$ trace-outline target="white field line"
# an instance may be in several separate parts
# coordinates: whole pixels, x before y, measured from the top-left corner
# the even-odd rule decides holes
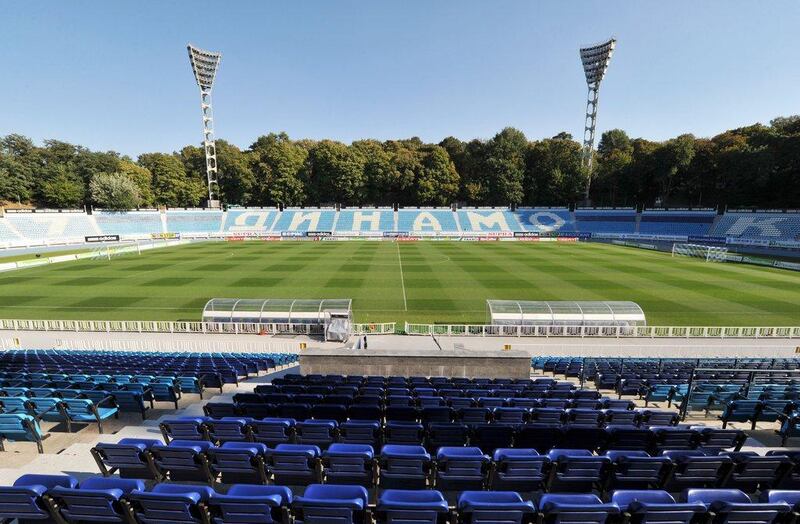
[[[396,246],[399,265],[400,271],[400,275],[402,288],[404,305],[404,311],[407,311],[407,304],[406,289],[404,283],[404,275],[403,270],[402,261],[399,248],[399,242],[395,242]]]

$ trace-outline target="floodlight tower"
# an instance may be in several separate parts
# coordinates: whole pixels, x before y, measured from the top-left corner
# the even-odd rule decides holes
[[[206,169],[208,189],[208,207],[219,207],[219,190],[217,174],[217,164],[213,123],[213,117],[211,93],[215,77],[221,58],[221,53],[203,50],[189,44],[187,48],[191,65],[197,84],[200,89],[201,106],[203,118],[204,146],[206,162]]]
[[[587,83],[588,89],[584,136],[582,154],[582,165],[586,167],[588,175],[585,191],[585,199],[588,203],[592,175],[593,153],[600,84],[606,72],[617,41],[611,37],[608,41],[580,49],[580,55]]]

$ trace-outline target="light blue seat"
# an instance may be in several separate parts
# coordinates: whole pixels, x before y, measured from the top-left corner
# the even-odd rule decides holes
[[[43,446],[42,441],[50,435],[48,434],[43,434],[37,420],[32,416],[25,414],[0,414],[0,451],[4,451],[3,440],[36,442],[39,454],[43,453]]]
[[[97,423],[99,433],[103,434],[103,429],[102,422],[112,417],[116,417],[118,413],[118,408],[114,407],[100,407],[90,400],[86,399],[62,399],[63,412],[66,418],[68,432],[71,432],[71,425],[74,423],[84,424]]]

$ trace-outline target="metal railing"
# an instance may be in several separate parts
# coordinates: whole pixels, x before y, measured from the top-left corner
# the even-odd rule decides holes
[[[405,333],[409,335],[468,336],[533,337],[626,338],[800,338],[800,327],[744,327],[700,326],[553,326],[468,324],[452,325],[405,323]]]
[[[324,335],[324,327],[318,324],[284,323],[224,323],[173,321],[108,321],[86,320],[48,320],[2,319],[0,323],[0,330],[27,331],[87,332],[160,333],[203,334],[242,334],[265,335],[287,334],[317,336]],[[366,323],[353,325],[352,333],[356,335],[373,334],[391,334],[395,332],[395,323]]]

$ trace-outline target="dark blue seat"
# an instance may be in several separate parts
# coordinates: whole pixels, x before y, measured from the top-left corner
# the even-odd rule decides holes
[[[422,424],[414,422],[388,421],[384,426],[384,442],[388,444],[399,444],[418,445],[424,443],[425,432]]]
[[[733,462],[732,469],[722,484],[722,487],[739,489],[748,493],[767,490],[779,485],[783,479],[793,468],[793,463],[789,456],[777,454],[762,456],[754,452],[743,452],[728,452],[719,454],[729,457]]]
[[[650,426],[654,434],[653,452],[659,452],[665,450],[692,450],[697,448],[700,443],[700,433],[697,431],[686,426]]]
[[[719,486],[729,473],[733,463],[729,457],[723,456],[709,456],[698,450],[677,450],[675,451],[665,451],[660,454],[670,459],[674,465],[673,471],[665,485],[665,489],[671,492],[679,491],[686,488],[714,488]]]
[[[753,503],[745,493],[735,489],[688,489],[685,494],[686,501],[704,504],[708,511],[714,513],[713,524],[726,524],[736,522],[746,522],[750,524],[771,524],[782,514],[790,512],[792,508],[787,502],[773,502]]]
[[[203,407],[203,411],[206,416],[217,419],[228,417],[235,417],[239,415],[238,411],[235,404],[227,402],[208,402]]]
[[[533,408],[531,411],[530,417],[532,421],[538,423],[557,424],[559,425],[563,423],[565,419],[565,412],[562,408],[541,407],[537,408]]]
[[[539,454],[535,449],[513,448],[501,448],[495,450],[493,456],[493,465],[488,484],[491,490],[515,490],[528,492],[542,490],[545,486],[548,480],[550,468],[550,458]]]
[[[209,448],[206,452],[209,469],[213,477],[220,476],[222,482],[227,484],[240,483],[251,483],[266,484],[268,480],[266,465],[266,458],[268,454],[268,447],[262,443],[229,441],[222,444],[222,446]]]
[[[635,426],[615,425],[610,425],[606,427],[608,438],[603,445],[603,449],[612,450],[638,450],[647,451],[653,448],[655,440],[655,434],[648,429]]]
[[[206,419],[202,417],[182,417],[178,418],[172,418],[163,420],[159,425],[165,442],[169,443],[172,440],[207,440],[207,432],[204,423]]]
[[[440,447],[436,455],[435,470],[435,480],[437,489],[446,491],[451,490],[479,490],[484,488],[487,479],[490,461],[490,457],[486,455],[478,447]]]
[[[511,491],[465,491],[458,497],[457,509],[462,522],[466,524],[521,524],[535,521],[536,511],[534,504],[530,501],[524,501],[518,493]]]
[[[425,447],[431,452],[435,453],[440,447],[447,446],[464,446],[468,443],[469,429],[467,425],[460,423],[430,423],[427,427],[426,442]]]
[[[751,430],[755,430],[756,421],[763,408],[763,403],[759,400],[734,400],[727,403],[719,417],[722,422],[723,430],[729,422],[751,422]]]
[[[432,465],[431,457],[423,446],[407,445],[398,445],[388,444],[383,446],[379,458],[380,473],[379,480],[382,488],[393,488],[402,489],[406,488],[417,489],[423,489],[427,487]]]
[[[617,505],[621,511],[630,515],[630,523],[635,524],[691,524],[696,516],[706,513],[706,506],[700,503],[677,503],[673,497],[665,491],[655,490],[616,490],[611,498],[611,502]]]
[[[126,522],[128,518],[126,511],[121,501],[122,497],[129,495],[133,490],[143,490],[145,486],[142,480],[114,478],[109,478],[98,476],[81,481],[78,487],[72,488],[57,486],[48,491],[48,495],[52,497],[57,505],[60,516],[68,522],[74,523],[95,522]]]
[[[39,522],[52,522],[52,518],[48,507],[43,498],[48,491],[57,487],[74,488],[78,485],[77,479],[68,475],[50,475],[28,474],[19,477],[12,486],[0,486],[0,521],[4,522],[19,519],[20,523]]]
[[[620,425],[639,426],[642,418],[642,413],[636,410],[618,409],[604,409],[603,412],[606,425]]]
[[[321,451],[318,446],[305,444],[279,444],[269,454],[268,468],[274,479],[274,483],[279,485],[302,486],[322,482],[322,475],[320,459]]]
[[[444,497],[438,490],[410,490],[388,489],[383,491],[377,503],[375,516],[377,521],[382,524],[444,524],[448,515],[448,505]]]
[[[299,444],[305,444],[316,445],[321,449],[325,449],[336,440],[338,424],[335,420],[305,420],[296,424],[296,439]]]
[[[539,508],[544,518],[544,522],[548,524],[605,524],[609,517],[619,513],[618,507],[612,503],[603,503],[597,495],[589,494],[544,494],[539,501]]]
[[[458,410],[458,417],[461,422],[467,424],[482,424],[491,421],[492,414],[492,410],[486,407],[465,407]]]
[[[379,420],[383,418],[383,410],[377,402],[373,404],[354,404],[348,407],[348,416],[350,420]]]
[[[515,432],[515,426],[497,423],[491,424],[478,424],[472,427],[470,439],[470,443],[479,448],[486,453],[492,453],[495,449],[511,447]]]
[[[723,429],[716,427],[692,426],[691,428],[699,433],[699,449],[706,451],[724,450],[739,451],[747,439],[747,435],[744,431],[737,429]]]
[[[149,451],[152,446],[165,444],[160,440],[154,439],[125,438],[116,443],[99,443],[92,448],[91,452],[103,476],[107,477],[116,473],[122,478],[159,480],[160,476]]]
[[[558,446],[562,439],[563,435],[561,424],[530,423],[518,427],[515,436],[515,447],[534,449],[541,453],[545,453],[551,449]]]
[[[521,424],[528,421],[528,410],[520,407],[499,407],[494,409],[493,417],[496,422],[510,424]]]
[[[612,489],[625,488],[629,489],[638,488],[656,489],[661,488],[668,477],[671,473],[673,465],[671,460],[667,457],[662,456],[652,457],[645,451],[628,450],[630,451],[609,450],[605,454],[612,462],[608,477],[607,486]]]
[[[367,490],[363,486],[345,485],[332,485],[312,484],[306,488],[303,496],[296,497],[292,505],[295,512],[296,522],[308,524],[364,524],[368,500]]]
[[[381,425],[379,421],[359,420],[351,420],[339,424],[339,442],[351,444],[362,444],[371,446],[376,449],[380,443],[381,435]]]
[[[553,449],[548,452],[548,457],[553,465],[554,473],[550,487],[550,492],[569,491],[590,491],[594,489],[601,490],[611,462],[610,457],[593,455],[591,451],[584,449]]]
[[[642,411],[642,419],[641,424],[648,426],[669,426],[678,424],[680,418],[678,413],[674,411],[668,411],[650,410],[646,409]]]
[[[154,462],[157,469],[162,476],[171,480],[212,482],[212,478],[205,453],[214,446],[211,442],[205,441],[181,440],[173,440],[167,445],[154,445],[150,447],[150,452],[153,456]]]
[[[213,490],[206,486],[170,484],[161,483],[155,486],[149,491],[136,490],[127,495],[137,522],[141,524],[204,524],[206,520],[201,504],[206,504],[214,494]]]
[[[290,520],[288,511],[293,499],[292,493],[287,487],[279,486],[266,486],[244,485],[237,484],[230,487],[226,494],[213,493],[208,500],[208,506],[213,524],[240,524],[247,523],[270,524],[288,524]]]
[[[267,418],[260,420],[250,420],[251,436],[253,440],[273,447],[279,444],[290,443],[294,442],[296,422],[294,419],[278,418]]]
[[[227,442],[240,442],[250,440],[249,433],[249,420],[242,417],[224,417],[219,419],[209,419],[204,422],[207,432],[208,438],[213,442],[221,444]]]
[[[370,445],[358,444],[335,443],[322,453],[322,459],[325,484],[354,484],[372,488],[377,483],[377,472],[373,449]]]

